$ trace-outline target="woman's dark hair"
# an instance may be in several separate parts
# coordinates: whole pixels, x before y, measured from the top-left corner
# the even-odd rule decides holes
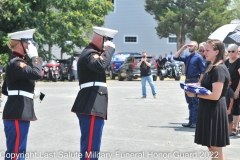
[[[225,48],[223,42],[219,40],[215,39],[211,40],[209,40],[205,43],[207,44],[210,44],[213,48],[214,52],[215,50],[219,50],[219,52],[216,56],[215,60],[214,61],[211,65],[210,64],[208,69],[207,69],[206,73],[210,72],[214,67],[222,63],[223,63],[225,56]]]

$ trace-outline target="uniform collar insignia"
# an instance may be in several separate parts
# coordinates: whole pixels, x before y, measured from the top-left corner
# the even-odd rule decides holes
[[[24,60],[26,59],[26,57],[16,52],[13,52],[12,55],[13,59],[14,58],[18,57]]]

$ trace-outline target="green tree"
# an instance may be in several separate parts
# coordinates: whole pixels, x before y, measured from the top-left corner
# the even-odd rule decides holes
[[[210,34],[223,25],[230,23],[231,21],[235,19],[233,14],[234,10],[228,9],[227,9],[229,5],[231,0],[218,0],[216,6],[216,0],[208,0],[207,3],[205,3],[201,6],[202,8],[200,13],[197,18],[194,27],[193,25],[190,31],[189,38],[195,40],[199,42],[206,41]]]
[[[9,50],[6,45],[7,38],[7,34],[14,31],[32,28],[36,28],[38,30],[34,35],[34,39],[39,45],[39,54],[45,59],[52,59],[51,47],[55,44],[62,48],[62,53],[66,52],[70,54],[74,52],[75,46],[80,48],[84,46],[89,42],[90,34],[94,25],[101,26],[104,22],[104,18],[109,12],[113,10],[113,6],[111,2],[107,0],[45,0],[44,3],[40,0],[35,0],[31,1],[25,0],[0,0],[0,12],[2,15],[0,18],[0,40],[3,44],[0,48],[0,53],[9,53]],[[49,47],[45,51],[43,47],[46,43]],[[67,46],[66,42],[68,41],[72,41]]]
[[[192,40],[195,40],[199,42],[206,41],[210,33],[214,31],[217,28],[224,24],[228,23],[232,20],[231,11],[226,9],[231,0],[169,0],[146,0],[145,10],[152,15],[154,15],[154,19],[158,22],[158,26],[156,27],[157,33],[160,38],[167,37],[171,35],[176,35],[177,39],[177,49],[184,45],[187,37],[188,37]]]
[[[99,26],[103,25],[104,21],[104,16],[108,14],[113,8],[112,3],[106,0],[88,0],[90,1],[82,0],[57,0],[59,1],[54,1],[50,4],[50,8],[45,15],[50,20],[42,22],[39,28],[44,35],[45,35],[45,39],[48,43],[49,49],[48,53],[50,53],[48,58],[51,58],[51,54],[50,52],[52,45],[57,44],[61,49],[61,53],[65,53],[64,52],[72,54],[74,51],[75,46],[80,48],[85,46],[89,41],[92,31],[92,26],[95,25]],[[68,44],[65,43],[68,41],[72,42]],[[47,44],[45,41],[43,43]]]
[[[236,19],[240,20],[240,1],[238,0],[232,0],[231,4],[229,8],[234,10],[232,13]]]

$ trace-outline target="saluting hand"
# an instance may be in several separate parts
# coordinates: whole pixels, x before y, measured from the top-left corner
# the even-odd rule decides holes
[[[189,44],[186,44],[181,47],[183,50],[184,50],[189,47]]]
[[[104,41],[104,48],[107,48],[105,47],[110,46],[115,49],[115,44],[114,43],[110,41],[106,41],[105,43]]]
[[[30,59],[35,56],[38,56],[38,52],[36,47],[33,45],[31,41],[28,41],[28,49],[26,49],[27,54]]]

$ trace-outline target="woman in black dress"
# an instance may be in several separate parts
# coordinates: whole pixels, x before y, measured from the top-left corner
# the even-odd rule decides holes
[[[238,57],[238,46],[235,44],[230,44],[228,47],[228,53],[229,59],[226,60],[225,63],[229,71],[231,79],[231,87],[234,92],[234,101],[232,110],[233,120],[233,127],[232,131],[231,136],[236,136],[238,133],[238,125],[240,112],[239,103],[239,99],[240,81],[240,60]]]
[[[187,93],[189,97],[199,97],[199,104],[197,121],[195,133],[195,143],[200,144],[204,146],[207,146],[210,152],[210,157],[213,159],[224,160],[225,158],[223,153],[222,148],[223,147],[230,144],[229,140],[228,127],[228,123],[227,108],[225,99],[225,95],[227,90],[230,77],[228,70],[224,63],[224,59],[225,53],[224,45],[221,41],[217,40],[210,40],[206,42],[205,55],[207,60],[211,62],[205,74],[201,83],[201,86],[206,88],[212,92],[210,95],[201,95],[195,94],[188,92]]]

